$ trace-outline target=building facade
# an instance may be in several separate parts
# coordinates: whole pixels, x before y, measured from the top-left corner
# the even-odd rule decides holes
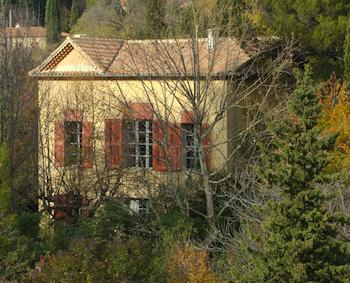
[[[145,201],[158,193],[161,186],[170,175],[179,185],[187,176],[222,170],[228,167],[233,148],[232,143],[238,120],[233,106],[235,99],[232,91],[233,83],[232,76],[252,59],[240,46],[237,40],[228,38],[208,39],[153,40],[126,41],[113,39],[101,39],[76,36],[65,40],[43,63],[29,74],[38,81],[38,103],[40,111],[39,124],[39,175],[41,187],[41,195],[47,202],[47,209],[55,203],[53,213],[57,218],[68,213],[63,207],[67,201],[67,192],[72,191],[79,195],[80,205],[90,204],[97,198],[122,196],[128,199],[133,210],[145,210]]]

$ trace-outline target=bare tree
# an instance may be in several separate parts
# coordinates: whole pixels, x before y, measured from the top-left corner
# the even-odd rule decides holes
[[[183,180],[186,173],[173,174],[178,168],[171,155],[173,151],[183,156],[186,145],[185,135],[193,131],[194,162],[198,162],[198,168],[187,168],[182,162],[179,167],[200,182],[206,201],[206,216],[210,233],[214,238],[218,231],[215,223],[227,210],[238,209],[237,201],[244,207],[250,207],[257,200],[252,192],[257,178],[251,172],[256,158],[255,146],[258,139],[263,136],[261,125],[279,112],[280,103],[284,99],[282,91],[285,86],[280,84],[282,78],[290,66],[290,49],[276,46],[269,50],[259,51],[249,59],[239,45],[237,39],[208,37],[207,39],[199,38],[196,32],[192,39],[155,40],[139,42],[125,41],[119,63],[123,65],[127,61],[129,69],[140,83],[136,87],[134,82],[116,81],[108,86],[116,108],[127,109],[129,105],[136,102],[151,105],[152,114],[162,133],[162,140],[157,140],[153,131],[153,143],[160,147],[162,162],[166,163],[168,172],[159,177],[164,183],[164,175],[174,194],[177,205],[185,210],[192,210],[187,201],[181,200],[177,185],[184,184]],[[173,135],[177,135],[181,142],[182,148],[174,149],[170,141],[174,139]],[[220,207],[215,207],[214,197],[221,197],[224,201]],[[252,147],[242,156],[242,149],[249,141]],[[191,124],[194,128],[186,129],[182,124]],[[211,155],[212,166],[208,162],[208,155]],[[279,55],[271,55],[279,49]],[[181,114],[186,121],[181,122]],[[270,59],[263,58],[270,55]],[[210,144],[207,137],[211,137]]]
[[[37,157],[36,153],[37,147],[37,122],[36,85],[28,76],[28,72],[41,60],[44,52],[38,47],[38,43],[34,37],[29,33],[33,31],[29,27],[23,28],[9,27],[9,8],[5,0],[2,4],[0,23],[1,27],[0,34],[1,43],[0,54],[0,78],[1,82],[0,95],[0,143],[7,148],[8,154],[9,178],[11,197],[11,207],[12,211],[16,212],[28,209],[36,210],[37,168]],[[21,22],[31,26],[30,15],[24,18],[21,18]],[[13,10],[11,14],[13,19],[19,19],[22,14]]]
[[[232,232],[233,212],[245,219],[256,217],[251,210],[252,205],[261,205],[264,197],[256,196],[256,177],[253,170],[257,155],[256,144],[264,135],[264,123],[279,112],[289,84],[286,80],[291,64],[291,48],[275,41],[262,38],[246,41],[231,37],[220,37],[213,28],[206,39],[202,37],[199,24],[203,22],[198,11],[192,2],[193,33],[186,39],[178,39],[175,33],[173,39],[163,40],[105,41],[110,48],[110,60],[90,54],[94,59],[97,66],[102,66],[103,71],[97,75],[99,79],[79,79],[75,81],[55,80],[42,81],[40,100],[41,118],[41,159],[42,198],[47,197],[45,209],[49,210],[54,195],[59,194],[62,190],[78,188],[86,193],[94,204],[94,210],[108,197],[148,198],[151,211],[158,215],[157,197],[173,199],[175,204],[186,213],[200,215],[208,222],[209,242]],[[74,120],[91,123],[93,131],[93,162],[88,170],[81,165],[64,167],[65,160],[57,167],[52,145],[55,121],[65,121],[66,109],[77,110],[81,118]],[[190,204],[198,193],[193,186],[195,182],[205,197],[205,212]],[[69,52],[72,45],[94,43],[93,39],[75,38],[61,50]],[[108,140],[109,132],[116,140]],[[228,211],[232,215],[226,218]]]

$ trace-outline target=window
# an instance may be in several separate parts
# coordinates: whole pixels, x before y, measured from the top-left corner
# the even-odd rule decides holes
[[[149,210],[149,203],[147,199],[134,199],[130,200],[130,208],[131,212],[141,216],[144,216],[148,214]]]
[[[187,169],[199,169],[200,167],[199,157],[198,150],[198,141],[195,135],[194,126],[193,124],[182,124],[181,129],[182,129],[183,149],[183,167]]]
[[[127,149],[126,166],[129,167],[135,167],[152,168],[152,121],[148,120],[136,120],[134,121],[125,121],[126,138],[125,140]]]
[[[54,196],[53,218],[57,219],[61,219],[67,217],[78,217],[76,216],[81,215],[84,217],[88,216],[88,201],[86,198],[76,194],[67,193],[69,194],[63,194]]]
[[[65,121],[64,125],[65,137],[65,165],[81,165],[82,161],[82,124],[81,122],[73,121]]]

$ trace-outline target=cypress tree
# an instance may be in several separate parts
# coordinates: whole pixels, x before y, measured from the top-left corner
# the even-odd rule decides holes
[[[347,32],[344,44],[344,78],[349,84],[350,82],[350,20],[349,22]]]
[[[249,282],[348,282],[350,267],[350,259],[349,246],[340,236],[337,229],[339,225],[343,225],[348,221],[348,216],[331,213],[326,206],[331,197],[322,190],[322,186],[331,184],[336,177],[325,173],[325,169],[330,162],[327,152],[333,149],[337,135],[323,136],[318,126],[322,106],[319,102],[309,68],[306,68],[305,76],[301,79],[288,104],[288,113],[286,118],[270,127],[272,139],[268,146],[262,146],[260,172],[262,183],[269,189],[278,190],[275,198],[269,202],[263,227],[264,234],[260,251],[255,255],[254,270],[249,276]]]
[[[79,0],[73,0],[72,2],[70,16],[70,27],[72,28],[75,24],[79,18],[80,15],[79,10]]]
[[[333,57],[334,55],[341,56],[342,46],[344,39],[344,30],[346,30],[347,23],[346,19],[349,19],[350,7],[350,2],[342,0],[320,0],[316,1],[312,0],[296,1],[274,0],[261,0],[260,3],[262,8],[261,10],[263,19],[263,23],[280,35],[282,37],[294,35],[296,39],[302,43],[307,48],[321,56],[328,56]]]
[[[46,35],[48,44],[49,43],[58,43],[60,40],[61,27],[60,23],[59,4],[58,0],[47,0],[46,6],[45,17],[45,26],[47,30],[47,35]]]
[[[37,3],[37,13],[38,21],[39,25],[44,26],[45,22],[45,0],[38,0]]]
[[[146,25],[149,32],[148,33],[149,37],[158,38],[163,36],[166,28],[165,17],[165,1],[163,0],[147,0],[146,11],[146,16],[145,14],[146,21]]]

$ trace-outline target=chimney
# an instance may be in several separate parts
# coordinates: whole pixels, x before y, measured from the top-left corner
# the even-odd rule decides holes
[[[10,8],[9,13],[9,27],[12,27],[12,11]]]
[[[215,32],[214,29],[208,29],[207,32],[208,37],[207,40],[207,47],[209,52],[213,51],[215,47],[215,43],[217,42],[215,42],[216,38],[215,40],[215,34],[214,36]]]
[[[85,34],[75,34],[74,33],[73,38],[84,38],[88,36]]]

